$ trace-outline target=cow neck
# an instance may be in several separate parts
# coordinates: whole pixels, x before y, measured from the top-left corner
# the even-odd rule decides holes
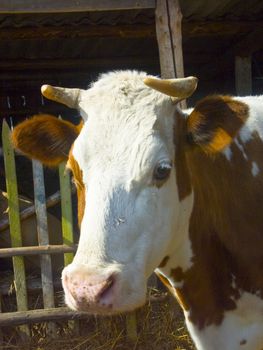
[[[262,155],[263,151],[263,143],[256,131],[250,140],[243,144],[240,138],[236,137],[228,148],[222,153],[212,155],[207,154],[200,148],[191,149],[185,145],[184,136],[184,119],[180,115],[175,130],[176,158],[176,174],[180,200],[183,201],[189,198],[192,187],[194,200],[189,226],[185,225],[184,239],[192,253],[191,263],[188,269],[183,268],[180,262],[181,252],[164,258],[157,273],[164,283],[177,298],[182,307],[189,314],[189,320],[195,324],[201,329],[205,326],[222,323],[224,311],[236,309],[236,302],[245,290],[263,298],[263,278],[262,273],[263,261],[262,257],[263,243],[260,236],[263,231],[263,222],[259,211],[262,206],[262,193],[263,185],[261,177],[253,175],[253,164],[257,164],[259,171],[263,169]],[[227,155],[231,154],[231,160]]]
[[[187,159],[194,191],[194,205],[191,217],[189,231],[193,255],[193,266],[182,276],[183,284],[179,291],[181,302],[190,313],[190,320],[201,328],[210,324],[218,324],[222,322],[224,311],[236,309],[236,302],[244,291],[255,293],[262,298],[263,292],[263,278],[262,274],[263,260],[262,256],[263,244],[260,236],[263,231],[263,222],[259,211],[262,206],[262,189],[263,185],[261,177],[254,176],[252,171],[253,161],[261,170],[263,167],[261,155],[263,151],[263,142],[255,132],[253,136],[245,145],[238,137],[229,147],[228,154],[231,153],[231,160],[222,153],[211,156],[198,149],[192,152],[187,152]]]

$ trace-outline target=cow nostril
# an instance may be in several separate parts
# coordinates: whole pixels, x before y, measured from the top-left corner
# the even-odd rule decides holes
[[[105,282],[105,283],[100,292],[98,295],[98,300],[99,300],[106,296],[106,295],[110,290],[113,286],[114,282],[114,277],[113,275],[109,277]]]
[[[109,305],[112,305],[114,300],[115,290],[114,286],[117,278],[116,274],[109,275],[84,273],[86,271],[80,270],[68,274],[64,273],[63,278],[63,286],[65,291],[66,297],[66,301],[73,304],[75,309],[76,308],[80,310],[85,310],[96,307],[110,308]]]

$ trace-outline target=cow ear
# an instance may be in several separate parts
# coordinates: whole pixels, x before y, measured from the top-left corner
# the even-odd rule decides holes
[[[216,96],[210,96],[203,99],[197,104],[187,119],[187,138],[189,143],[201,147],[206,153],[215,153],[221,151],[230,144],[248,117],[249,111],[248,105],[242,102],[228,96],[214,95]]]
[[[14,147],[30,158],[36,159],[40,161],[44,164],[52,167],[56,166],[68,158],[68,154],[72,144],[77,137],[79,133],[78,127],[69,122],[61,120],[53,116],[47,115],[38,115],[40,116],[35,116],[30,119],[24,121],[15,127],[11,135],[11,137]]]

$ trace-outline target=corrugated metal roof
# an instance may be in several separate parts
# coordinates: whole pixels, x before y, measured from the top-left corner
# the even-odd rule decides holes
[[[31,27],[54,26],[62,26],[69,25],[73,26],[88,25],[100,25],[135,24],[145,24],[154,23],[154,9],[147,10],[127,10],[119,11],[97,12],[62,13],[54,14],[20,14],[12,15],[0,14],[0,28],[14,28]]]
[[[129,24],[147,24],[154,23],[154,9],[148,9],[144,10],[103,11],[93,12],[58,13],[40,14],[16,14],[14,15],[0,14],[0,28],[5,28],[12,27],[19,28],[29,26],[47,26],[78,25],[106,25]],[[180,3],[184,20],[189,21],[238,21],[238,20],[255,21],[263,19],[263,0],[248,0],[250,1],[241,0],[181,0]]]

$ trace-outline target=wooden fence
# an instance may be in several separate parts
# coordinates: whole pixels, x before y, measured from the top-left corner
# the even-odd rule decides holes
[[[3,121],[2,128],[2,138],[8,205],[8,214],[9,220],[0,220],[0,232],[9,227],[11,246],[10,248],[0,248],[0,258],[12,257],[13,269],[13,282],[15,291],[17,311],[13,312],[1,312],[1,292],[5,289],[9,289],[10,285],[6,287],[2,285],[0,291],[0,333],[1,327],[10,326],[19,326],[21,332],[26,336],[30,336],[30,332],[29,323],[33,323],[48,322],[48,331],[51,335],[56,332],[56,326],[55,321],[62,320],[75,320],[70,322],[77,323],[79,318],[83,318],[90,317],[85,313],[75,312],[65,307],[55,307],[54,296],[54,284],[61,286],[60,281],[53,280],[51,257],[52,254],[64,254],[64,267],[72,261],[76,246],[73,241],[73,224],[70,175],[65,170],[65,164],[61,164],[59,168],[60,191],[46,199],[45,194],[45,189],[43,167],[41,163],[34,160],[32,161],[34,193],[34,205],[21,211],[19,209],[15,157],[14,151],[10,139],[10,130],[6,121]],[[59,245],[51,245],[49,241],[47,218],[47,208],[61,201],[61,222],[62,228],[63,244]],[[23,247],[22,242],[21,221],[31,215],[36,215],[37,231],[38,245]],[[25,267],[24,256],[39,255],[40,259],[41,281],[33,281],[27,278]],[[43,305],[43,309],[39,309],[29,310],[28,303],[28,292],[35,288],[42,289]],[[134,313],[126,315],[126,329],[128,337],[134,340],[136,339],[136,315]]]

